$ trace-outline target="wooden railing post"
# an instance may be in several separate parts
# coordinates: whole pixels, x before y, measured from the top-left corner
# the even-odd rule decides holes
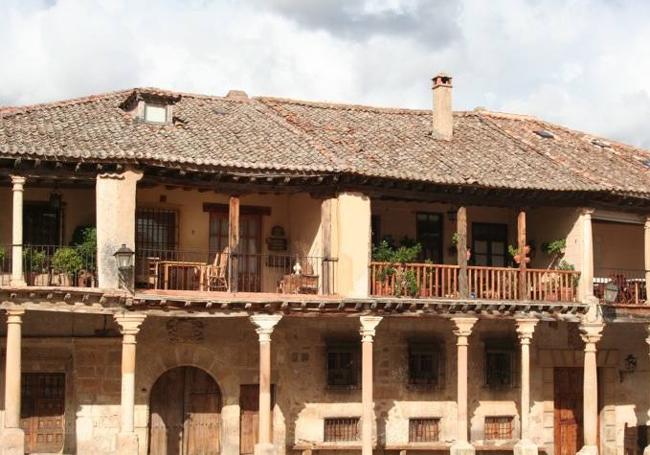
[[[528,261],[526,247],[526,213],[523,209],[519,211],[518,220],[518,247],[519,259],[518,297],[520,300],[524,300],[528,299],[527,275],[526,270]]]
[[[467,213],[465,207],[459,207],[457,213],[457,260],[459,268],[458,281],[458,287],[460,298],[465,299],[469,298],[467,259]]]
[[[229,274],[228,278],[230,282],[229,288],[233,293],[238,291],[238,260],[240,231],[239,224],[240,216],[240,200],[238,196],[231,196],[229,200],[229,223],[228,227],[229,233],[229,248],[230,256],[228,261],[229,267]]]

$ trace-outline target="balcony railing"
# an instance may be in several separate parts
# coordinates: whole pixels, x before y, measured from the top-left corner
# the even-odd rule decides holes
[[[26,284],[32,286],[68,286],[93,287],[97,285],[95,252],[72,246],[38,245],[22,245],[23,274]],[[0,250],[0,285],[5,286],[10,285],[11,279],[13,249],[14,245],[1,245]]]
[[[594,276],[594,294],[602,303],[621,304],[647,304],[646,275],[646,270],[620,269],[606,269],[600,268],[595,270]]]
[[[468,298],[496,300],[525,300],[575,302],[577,285],[580,274],[574,271],[538,269],[526,269],[527,296],[519,296],[519,270],[514,268],[467,266]],[[456,265],[448,265],[421,263],[393,264],[382,262],[372,262],[370,274],[371,284],[371,296],[410,296],[427,298],[448,298],[452,299],[460,297],[459,280],[460,267]]]
[[[140,249],[136,253],[136,286],[140,288],[162,290],[216,291],[229,292],[256,292],[298,294],[336,294],[336,260],[317,256],[305,256],[270,254],[238,254],[191,250]]]

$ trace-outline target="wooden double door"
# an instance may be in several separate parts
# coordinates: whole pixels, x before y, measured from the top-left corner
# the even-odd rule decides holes
[[[151,390],[150,407],[150,426],[149,455],[220,455],[221,409],[221,394],[217,383],[203,370],[193,367],[179,367],[167,371],[156,382]]]

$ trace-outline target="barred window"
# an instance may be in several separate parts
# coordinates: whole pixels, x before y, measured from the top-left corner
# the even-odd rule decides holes
[[[438,386],[440,382],[441,363],[441,350],[433,343],[409,342],[409,384],[416,385],[421,385]]]
[[[485,440],[510,440],[513,436],[513,430],[512,426],[513,418],[512,416],[486,416],[484,425],[485,431]]]
[[[513,342],[506,340],[498,341],[487,341],[485,345],[485,383],[487,387],[497,389],[511,387],[515,385],[516,371],[516,362],[515,347]]]
[[[177,212],[174,210],[155,208],[138,208],[136,211],[136,251],[149,250],[172,250],[176,249],[178,241],[178,219]]]
[[[415,443],[439,441],[439,430],[440,418],[414,418],[409,420],[409,442]]]
[[[65,375],[61,373],[23,373],[21,385],[21,427],[25,433],[25,451],[31,453],[35,452],[42,453],[59,453],[63,448],[65,429]]]
[[[327,345],[327,385],[331,387],[351,388],[358,386],[359,370],[359,348],[358,343],[336,343]]]
[[[338,442],[355,441],[359,440],[359,426],[360,418],[356,417],[346,417],[342,418],[328,418],[324,419],[324,442]]]

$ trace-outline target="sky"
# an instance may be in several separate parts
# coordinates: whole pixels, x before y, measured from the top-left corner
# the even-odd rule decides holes
[[[431,77],[442,70],[454,77],[454,110],[470,110],[479,106],[492,110],[528,114],[567,126],[650,149],[650,1],[644,0],[167,0],[0,0],[0,105],[18,105],[45,102],[139,86],[151,86],[181,91],[223,96],[231,89],[242,89],[252,96],[269,96],[410,108],[431,108]]]

